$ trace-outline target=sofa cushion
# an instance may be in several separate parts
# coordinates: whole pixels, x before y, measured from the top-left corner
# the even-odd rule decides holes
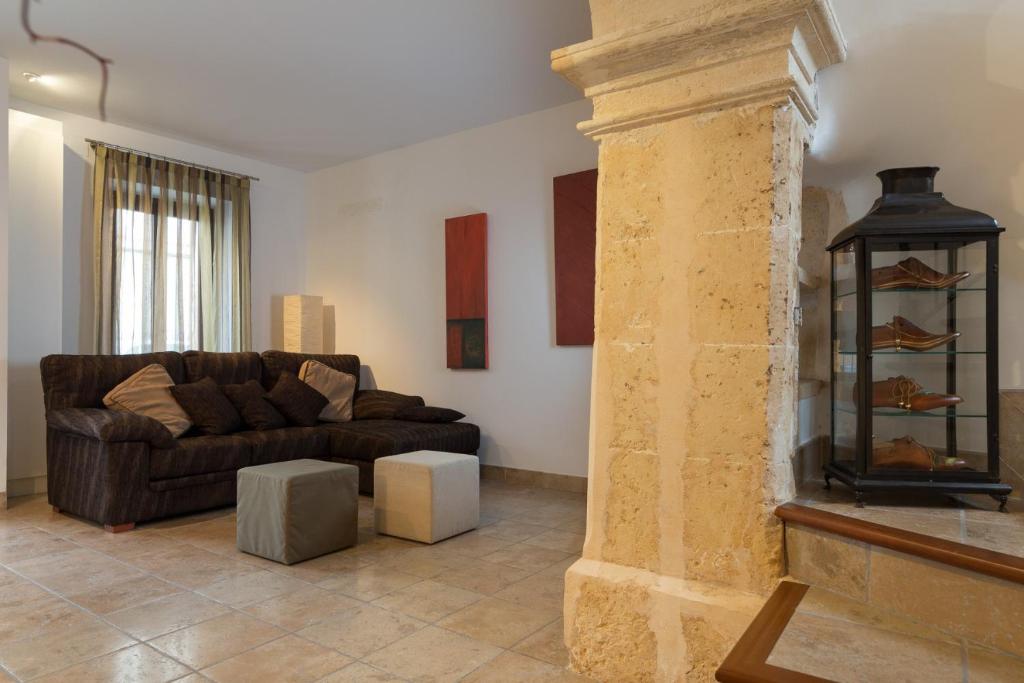
[[[278,429],[287,425],[287,421],[283,415],[266,400],[267,392],[263,389],[262,385],[254,380],[250,380],[242,384],[231,384],[222,386],[221,389],[238,411],[246,425],[251,429],[258,430]]]
[[[295,375],[289,372],[283,372],[279,377],[278,382],[267,395],[267,400],[285,416],[291,424],[298,426],[315,426],[318,422],[319,415],[328,402],[327,398],[314,388],[298,379]]]
[[[449,423],[458,421],[465,417],[465,414],[455,410],[447,408],[430,406],[409,406],[398,409],[395,415],[395,419],[407,421],[433,423]]]
[[[230,434],[243,428],[242,416],[211,378],[205,377],[199,381],[171,386],[170,392],[188,415],[194,425],[201,434],[214,435]]]
[[[219,385],[244,383],[249,380],[260,381],[262,373],[262,364],[259,354],[254,352],[234,352],[228,353],[193,351],[185,351],[182,356],[186,382],[196,382],[207,376]]]
[[[164,367],[175,384],[184,381],[184,374],[181,355],[175,352],[123,355],[73,355],[59,354],[46,356],[40,362],[45,405],[47,410],[73,407],[80,408],[103,408],[103,397],[114,387],[139,370],[151,364],[158,364]]]
[[[269,431],[250,431],[237,433],[236,436],[244,440],[251,447],[251,465],[257,465],[306,458],[325,459],[329,452],[329,434],[324,427],[286,427]]]
[[[395,392],[380,390],[363,390],[356,393],[354,401],[354,419],[358,420],[375,419],[394,419],[397,411],[402,408],[425,405],[422,397],[407,395]]]
[[[150,478],[156,480],[234,470],[247,466],[251,458],[251,451],[249,443],[236,435],[211,435],[178,439],[172,448],[150,450]]]
[[[380,457],[419,450],[429,450],[473,454],[479,449],[480,432],[478,426],[467,423],[449,423],[445,424],[412,422],[396,420],[364,420],[345,423],[326,423],[321,427],[330,433],[330,455],[332,459],[371,461]]]
[[[175,438],[185,433],[192,425],[188,415],[174,398],[170,390],[174,383],[164,367],[158,364],[151,364],[138,371],[110,390],[103,398],[103,402],[109,409],[149,416],[158,421],[166,427]]]
[[[356,383],[356,377],[350,374],[335,370],[315,360],[309,360],[304,362],[300,368],[299,379],[315,389],[327,398],[328,402],[319,415],[320,420],[330,422],[346,422],[352,420],[353,411],[352,406]]]
[[[272,389],[275,385],[281,373],[286,371],[298,375],[301,365],[308,360],[315,360],[333,369],[353,375],[357,380],[356,390],[358,390],[358,380],[360,372],[360,361],[358,356],[343,354],[306,354],[271,350],[263,352],[261,356],[263,365],[262,382],[265,388]]]

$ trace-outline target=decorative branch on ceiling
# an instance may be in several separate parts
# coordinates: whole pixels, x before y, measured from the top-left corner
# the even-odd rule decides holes
[[[43,35],[35,32],[31,26],[30,17],[30,8],[32,0],[22,0],[21,18],[22,26],[32,42],[49,42],[66,45],[80,50],[100,63],[102,77],[99,100],[99,115],[101,120],[106,120],[106,100],[109,78],[109,65],[113,63],[111,59],[105,58],[86,46],[76,41],[60,36]]]

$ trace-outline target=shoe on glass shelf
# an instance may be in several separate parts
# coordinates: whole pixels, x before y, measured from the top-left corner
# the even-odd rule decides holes
[[[891,322],[872,328],[872,349],[877,350],[892,348],[897,350],[908,349],[914,351],[926,351],[948,343],[961,336],[959,332],[935,334],[923,330],[901,316],[894,316]]]
[[[911,288],[934,289],[946,288],[970,276],[970,272],[964,272],[949,274],[942,273],[931,268],[916,258],[912,257],[902,260],[895,265],[876,268],[871,271],[872,288],[877,289]]]

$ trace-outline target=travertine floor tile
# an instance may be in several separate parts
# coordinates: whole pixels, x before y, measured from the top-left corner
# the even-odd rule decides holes
[[[908,683],[960,683],[964,680],[960,645],[924,639],[838,620],[797,613],[791,619],[768,660],[769,664],[845,683],[876,683],[880,681],[904,681]]]
[[[292,592],[244,607],[243,611],[263,620],[290,631],[297,631],[322,621],[335,615],[363,604],[351,598],[329,591],[315,587],[307,587],[301,590]]]
[[[36,528],[8,528],[0,527],[0,563],[6,564],[31,558],[76,549],[75,545],[59,537]]]
[[[298,635],[355,658],[361,658],[411,634],[424,627],[425,623],[402,614],[370,605],[365,605],[348,610],[319,623],[299,631]]]
[[[537,572],[565,559],[573,554],[572,553],[520,543],[506,547],[493,553],[486,555],[481,559],[491,562],[499,563],[533,572]]]
[[[969,647],[967,654],[967,664],[968,682],[973,683],[1019,683],[1024,680],[1024,660],[979,648]]]
[[[137,606],[182,591],[179,587],[154,577],[139,573],[125,578],[116,578],[95,587],[89,587],[80,592],[70,592],[65,595],[68,599],[97,614],[106,614],[133,606]]]
[[[548,663],[561,668],[567,667],[569,663],[569,655],[564,643],[564,619],[560,618],[519,642],[512,649],[517,652]]]
[[[67,595],[73,593],[83,593],[93,588],[101,588],[129,578],[140,576],[141,572],[101,553],[76,546],[73,550],[64,551],[9,563],[11,569],[51,590]]]
[[[518,543],[550,531],[548,527],[526,523],[510,519],[500,519],[500,520],[479,530],[481,534],[493,536],[509,543]]]
[[[294,636],[289,635],[238,655],[203,670],[202,674],[219,683],[247,683],[260,680],[282,683],[310,683],[317,681],[351,663],[351,659],[334,651]]]
[[[70,603],[28,582],[20,581],[0,586],[0,643],[28,637],[40,630],[81,616],[81,610]]]
[[[441,573],[434,578],[435,581],[485,595],[493,594],[531,575],[530,571],[500,564],[467,558],[466,562],[461,567]]]
[[[401,683],[405,680],[360,662],[356,662],[323,679],[322,683]]]
[[[259,620],[236,612],[231,612],[222,616],[173,632],[150,641],[152,646],[195,669],[201,669],[267,642],[285,634],[282,630]]]
[[[78,616],[52,624],[38,630],[32,635],[0,645],[0,664],[21,679],[33,678],[58,671],[90,658],[106,654],[135,643],[130,637],[93,617],[81,612]]]
[[[429,580],[424,580],[378,599],[372,604],[402,613],[427,622],[433,622],[481,599],[482,595]]]
[[[492,683],[498,681],[505,683],[566,683],[583,682],[589,680],[564,669],[512,652],[505,652],[462,679],[466,683]]]
[[[197,589],[197,593],[221,603],[236,607],[244,606],[282,595],[308,587],[308,583],[279,574],[263,571],[222,580]]]
[[[564,590],[564,580],[563,575],[555,574],[537,574],[526,578],[496,593],[494,597],[506,600],[515,604],[540,610],[549,610],[553,608],[560,608],[563,602]]]
[[[554,550],[572,554],[578,554],[582,551],[584,539],[584,534],[557,530],[551,530],[523,541],[526,544]]]
[[[269,571],[311,583],[316,583],[332,577],[340,572],[352,570],[367,566],[367,561],[343,551],[319,557],[291,565],[276,563],[267,567]],[[238,553],[247,560],[253,557]]]
[[[106,683],[110,681],[121,683],[163,683],[176,680],[190,673],[188,668],[145,645],[139,644],[99,657],[84,662],[36,680],[47,683],[73,682],[78,683]]]
[[[369,601],[373,600],[422,580],[416,576],[378,565],[372,565],[364,568],[342,571],[334,574],[329,578],[319,582],[319,586],[360,600]]]
[[[457,681],[480,666],[499,655],[501,650],[491,645],[439,628],[429,626],[414,634],[394,643],[365,659],[366,663],[398,676],[412,680],[442,683]]]
[[[149,553],[132,559],[131,564],[166,580],[193,589],[211,584],[217,581],[240,577],[261,571],[251,565],[232,558],[223,556],[185,544],[177,548]]]
[[[438,625],[451,630],[500,647],[508,648],[560,617],[561,611],[550,608],[527,607],[495,598],[485,598],[441,620]]]
[[[129,633],[140,640],[148,640],[222,615],[228,612],[228,608],[204,597],[191,593],[179,593],[142,605],[129,608],[107,615],[106,619],[119,628]]]
[[[496,536],[484,534],[478,531],[470,531],[440,542],[436,546],[449,552],[472,557],[482,557],[510,545],[511,543]]]
[[[432,578],[465,564],[465,557],[448,552],[442,547],[435,545],[406,549],[400,554],[380,562],[381,565],[423,578]]]

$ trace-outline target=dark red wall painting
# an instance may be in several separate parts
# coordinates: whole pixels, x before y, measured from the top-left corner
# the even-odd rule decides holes
[[[556,323],[556,344],[561,346],[592,345],[594,341],[594,311],[597,183],[597,169],[595,169],[553,178],[554,208]]]
[[[445,219],[447,351],[447,367],[454,369],[486,369],[488,365],[487,319],[487,213]]]

